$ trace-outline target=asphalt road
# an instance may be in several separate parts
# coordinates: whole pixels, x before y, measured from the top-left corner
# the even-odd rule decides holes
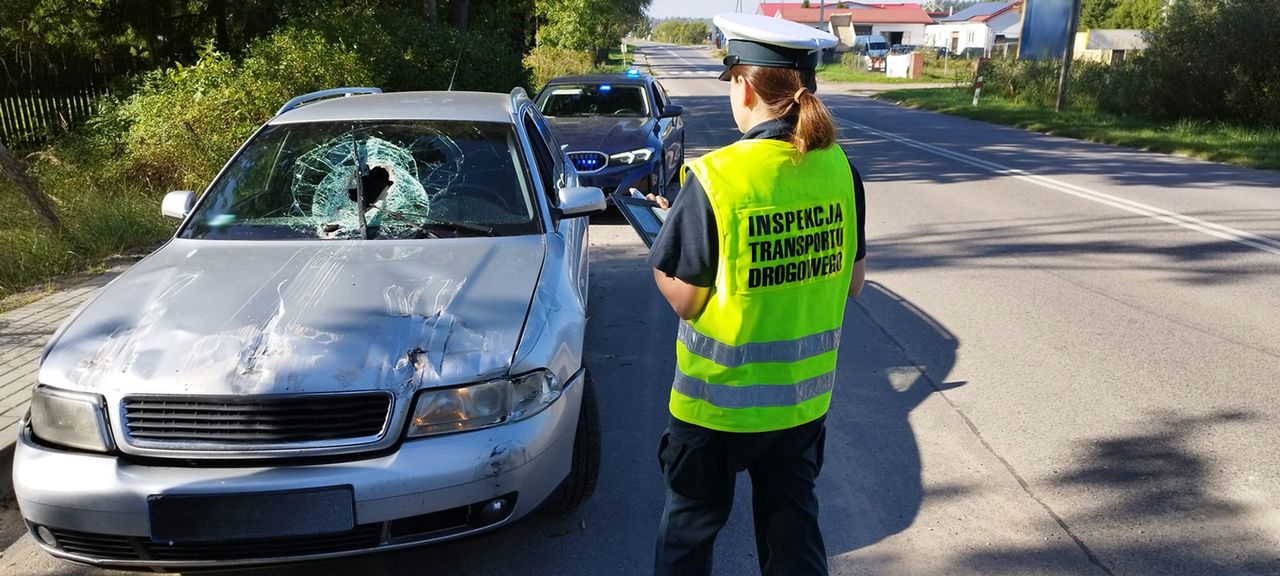
[[[824,529],[833,574],[1280,574],[1280,405],[1276,392],[1280,351],[1280,174],[1048,137],[894,106],[847,94],[823,97],[841,121],[843,145],[868,180],[869,285],[847,314],[820,493]],[[672,371],[675,318],[651,285],[642,244],[617,219],[601,218],[592,226],[592,296],[588,356],[601,394],[605,463],[596,497],[577,512],[560,516],[539,514],[495,534],[411,551],[235,574],[340,575],[642,574],[648,572],[663,490],[655,455]],[[647,59],[686,114],[689,152],[694,155],[736,139],[716,61],[702,49],[646,45]],[[108,574],[47,559],[15,529],[16,511],[0,509],[0,574]],[[718,541],[717,575],[755,573],[747,480],[742,478],[734,515]]]

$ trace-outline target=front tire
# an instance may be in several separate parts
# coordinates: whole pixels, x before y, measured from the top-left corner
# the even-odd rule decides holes
[[[598,404],[593,383],[589,372],[585,372],[583,378],[583,396],[574,440],[571,469],[569,474],[543,504],[543,509],[551,513],[573,511],[592,496],[597,485],[601,456],[601,440]]]

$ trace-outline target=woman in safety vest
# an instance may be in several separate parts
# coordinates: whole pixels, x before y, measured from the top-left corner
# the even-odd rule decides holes
[[[730,82],[730,106],[742,139],[688,163],[681,174],[682,188],[653,246],[650,261],[658,288],[681,319],[676,344],[677,369],[670,397],[671,421],[660,442],[659,457],[668,488],[657,546],[656,575],[711,575],[713,543],[731,510],[736,473],[746,469],[751,477],[758,560],[763,573],[789,576],[828,573],[814,486],[822,464],[825,419],[835,381],[836,357],[846,301],[861,290],[864,274],[863,208],[861,180],[836,142],[836,128],[828,109],[814,96],[814,69],[821,49],[836,45],[835,36],[784,20],[744,14],[721,14],[714,22],[729,40],[722,79]],[[650,196],[663,208],[667,200]]]

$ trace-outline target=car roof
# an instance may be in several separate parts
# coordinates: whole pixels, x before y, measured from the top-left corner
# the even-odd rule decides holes
[[[329,98],[300,106],[273,118],[268,124],[357,120],[437,120],[512,123],[512,95],[499,93],[452,91],[424,91],[420,92],[397,92]]]
[[[642,85],[647,84],[651,76],[643,74],[639,76],[629,76],[619,73],[617,74],[591,74],[564,76],[555,78],[549,81],[547,85],[608,82],[615,84],[626,85]]]

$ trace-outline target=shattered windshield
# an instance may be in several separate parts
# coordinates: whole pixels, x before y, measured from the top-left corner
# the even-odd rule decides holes
[[[509,124],[454,121],[364,121],[360,122],[324,122],[275,125],[264,128],[234,160],[211,189],[182,235],[188,238],[221,239],[390,239],[520,235],[540,232],[513,128]]]
[[[644,86],[637,85],[585,84],[583,85],[558,85],[548,88],[548,93],[542,102],[541,111],[545,116],[556,117],[572,117],[606,115],[631,117],[648,116],[648,105]]]

